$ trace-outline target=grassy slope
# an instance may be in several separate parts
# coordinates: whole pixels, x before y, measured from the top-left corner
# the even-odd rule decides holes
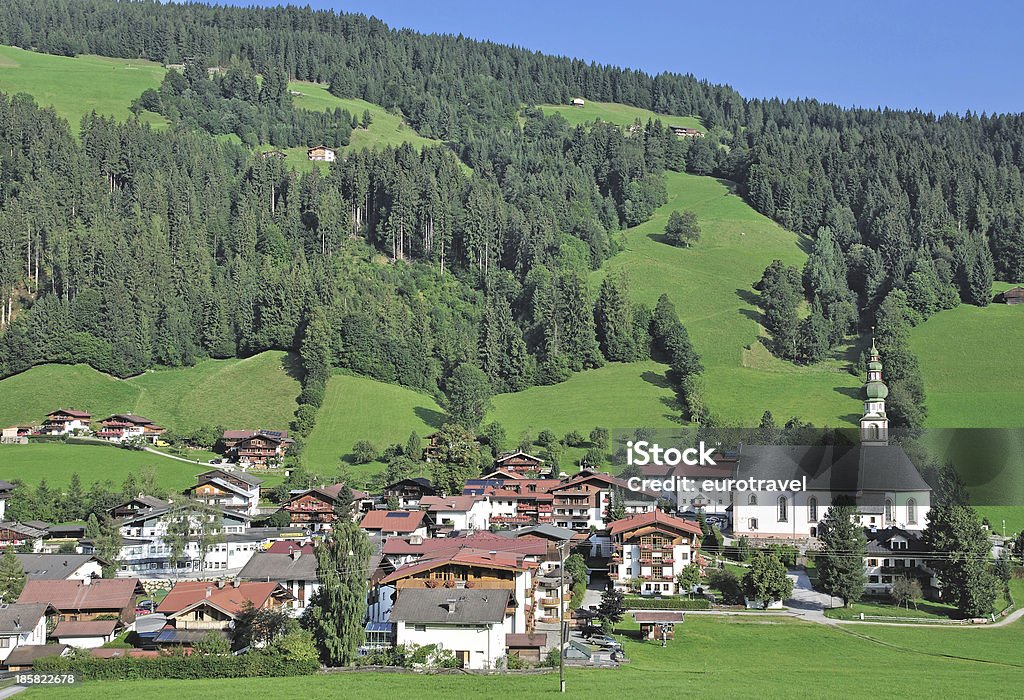
[[[593,427],[600,426],[610,429],[641,426],[660,428],[676,426],[680,411],[677,405],[674,392],[664,377],[667,366],[651,361],[626,364],[610,363],[601,368],[578,373],[559,385],[533,387],[518,393],[498,395],[494,400],[494,410],[488,419],[501,422],[514,443],[524,431],[535,437],[541,430],[550,429],[560,436],[573,429],[587,435]]]
[[[552,113],[559,113],[573,126],[589,123],[597,119],[626,126],[631,125],[638,119],[645,124],[650,119],[660,119],[664,125],[679,126],[694,128],[704,131],[704,127],[698,118],[667,115],[660,114],[642,108],[613,103],[594,102],[587,100],[584,107],[574,107],[570,105],[553,105],[547,104],[538,106],[547,114]]]
[[[209,424],[243,428],[286,429],[294,414],[299,389],[297,360],[285,352],[269,351],[245,359],[206,360],[190,368],[153,370],[127,381],[141,390],[136,412],[180,430],[186,430]]]
[[[115,117],[119,120],[129,118],[129,104],[146,89],[158,87],[166,70],[159,64],[139,59],[127,60],[88,55],[70,58],[32,52],[8,46],[0,46],[0,91],[11,93],[24,92],[32,95],[40,105],[54,107],[58,115],[68,120],[76,134],[82,116],[94,110],[98,113]],[[144,119],[155,125],[165,125],[166,121],[159,115],[144,112]]]
[[[293,369],[294,360],[287,353],[270,351],[246,359],[204,360],[193,367],[153,370],[126,380],[112,378],[86,366],[43,365],[0,381],[0,421],[3,425],[40,423],[47,412],[62,407],[73,407],[91,412],[96,420],[114,412],[134,412],[175,430],[189,430],[203,425],[220,424],[229,427],[286,428],[292,417],[300,388]]]
[[[439,141],[422,137],[398,115],[389,113],[380,106],[358,99],[343,99],[330,94],[324,85],[301,81],[289,82],[289,90],[303,93],[293,98],[297,107],[312,111],[332,110],[339,108],[347,110],[359,120],[367,109],[373,118],[368,129],[359,128],[352,131],[350,143],[341,152],[356,150],[381,148],[400,145],[407,142],[418,148],[428,145],[440,145]],[[286,162],[302,172],[317,167],[326,172],[328,165],[324,163],[316,164],[308,160],[305,148],[283,149],[287,155]]]
[[[652,307],[663,292],[673,301],[705,366],[706,393],[713,412],[727,420],[755,426],[764,410],[770,409],[779,423],[795,415],[819,425],[843,426],[860,417],[859,388],[861,380],[847,372],[848,361],[841,356],[810,367],[799,367],[772,357],[758,341],[761,330],[753,285],[773,258],[801,267],[806,257],[800,238],[755,212],[722,181],[685,174],[666,173],[669,203],[657,210],[651,220],[625,232],[626,248],[604,267],[627,271],[634,298]],[[703,233],[700,242],[690,249],[675,248],[662,242],[662,233],[669,214],[678,208],[695,210]],[[595,290],[605,271],[593,272],[592,285]]]
[[[963,427],[1024,427],[1024,372],[1020,372],[1020,350],[1024,345],[1024,307],[992,304],[983,308],[966,305],[938,313],[912,331],[911,348],[918,357],[924,378],[929,412],[928,426],[936,428]],[[1012,285],[998,284],[997,292]]]
[[[967,458],[955,460],[966,480],[973,500],[996,532],[1002,532],[1004,520],[1007,534],[1024,530],[1024,433],[1019,429],[1024,427],[1024,374],[1020,370],[1019,351],[1024,345],[1024,307],[992,304],[984,308],[966,305],[938,313],[911,331],[911,347],[919,359],[925,385],[929,415],[926,423],[931,430],[925,437],[937,450],[945,450],[952,441],[976,440],[978,449],[992,449],[987,459]],[[980,431],[966,437],[962,432],[952,433],[942,428],[1017,428],[1011,433]],[[1006,283],[996,283],[995,292],[1014,286]]]
[[[915,697],[928,696],[1008,697],[1024,678],[1019,652],[1024,636],[1024,624],[993,630],[908,629],[858,628],[859,636],[837,629],[766,616],[754,619],[689,616],[665,649],[657,642],[626,641],[623,648],[632,662],[616,670],[567,669],[566,697],[620,696],[625,689],[640,690],[652,698],[699,694],[721,697],[749,697],[754,688],[760,697],[821,697],[876,698],[880,687],[890,693]],[[106,697],[115,700],[187,691],[189,698],[227,700],[257,695],[312,696],[339,692],[347,697],[379,697],[409,694],[443,697],[471,696],[481,698],[558,696],[558,673],[535,676],[404,675],[400,674],[354,673],[345,675],[301,678],[87,683],[82,686],[28,690],[25,699]],[[620,628],[635,629],[635,625],[625,621]],[[968,657],[993,663],[949,657]],[[885,645],[870,638],[886,639]],[[864,683],[868,671],[872,682]]]
[[[94,417],[101,418],[112,413],[133,410],[139,399],[140,389],[128,382],[105,375],[86,365],[40,365],[20,374],[0,380],[0,422],[3,426],[18,424],[35,425],[40,424],[47,413],[58,408],[73,408],[90,411]]]
[[[330,380],[322,407],[319,412],[316,426],[307,441],[305,455],[306,464],[312,471],[332,477],[337,474],[341,457],[350,454],[354,443],[361,440],[370,440],[380,451],[389,444],[400,443],[404,445],[410,434],[414,430],[422,437],[434,432],[444,421],[444,414],[431,397],[401,386],[382,383],[365,377],[337,373]],[[359,474],[367,474],[381,468],[380,462],[359,466],[354,470]]]

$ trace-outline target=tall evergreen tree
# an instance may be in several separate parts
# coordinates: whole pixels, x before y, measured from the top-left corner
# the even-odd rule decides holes
[[[855,523],[857,512],[855,506],[847,502],[837,501],[828,510],[819,528],[819,537],[822,543],[822,548],[816,559],[819,584],[824,592],[842,599],[845,607],[849,607],[862,598],[867,581],[863,564],[866,551],[866,537],[861,527]]]
[[[365,533],[350,519],[342,519],[335,523],[328,537],[316,546],[317,574],[321,586],[311,598],[302,619],[303,626],[312,633],[323,663],[332,666],[350,665],[357,657],[359,648],[363,642],[365,617],[367,609],[368,581],[372,572],[368,569],[372,547]]]

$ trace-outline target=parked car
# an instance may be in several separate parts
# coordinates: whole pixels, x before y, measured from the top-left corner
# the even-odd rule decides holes
[[[610,636],[605,634],[598,634],[589,638],[590,643],[600,647],[615,650],[621,649],[621,645],[616,640]]]

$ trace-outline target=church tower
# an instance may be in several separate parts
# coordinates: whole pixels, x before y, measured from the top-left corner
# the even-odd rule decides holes
[[[868,352],[867,363],[867,380],[865,387],[864,413],[860,421],[860,429],[861,443],[865,445],[888,445],[888,420],[885,408],[885,400],[888,394],[888,389],[882,378],[882,365],[879,353],[872,338],[872,344]]]

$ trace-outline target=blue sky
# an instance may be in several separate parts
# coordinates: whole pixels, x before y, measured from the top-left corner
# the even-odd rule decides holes
[[[309,0],[311,5],[375,15],[394,27],[406,27],[429,33],[457,33],[561,55],[638,68],[649,72],[674,71],[733,86],[745,96],[811,97],[848,106],[919,108],[927,111],[1024,112],[1024,75],[1019,34],[1024,24],[1024,2],[948,2],[944,0],[904,0],[845,2],[822,0],[816,2],[727,0],[723,3],[604,0],[491,1],[445,0]],[[251,4],[253,0],[230,0],[236,4]],[[256,4],[271,5],[278,3],[256,0]]]

